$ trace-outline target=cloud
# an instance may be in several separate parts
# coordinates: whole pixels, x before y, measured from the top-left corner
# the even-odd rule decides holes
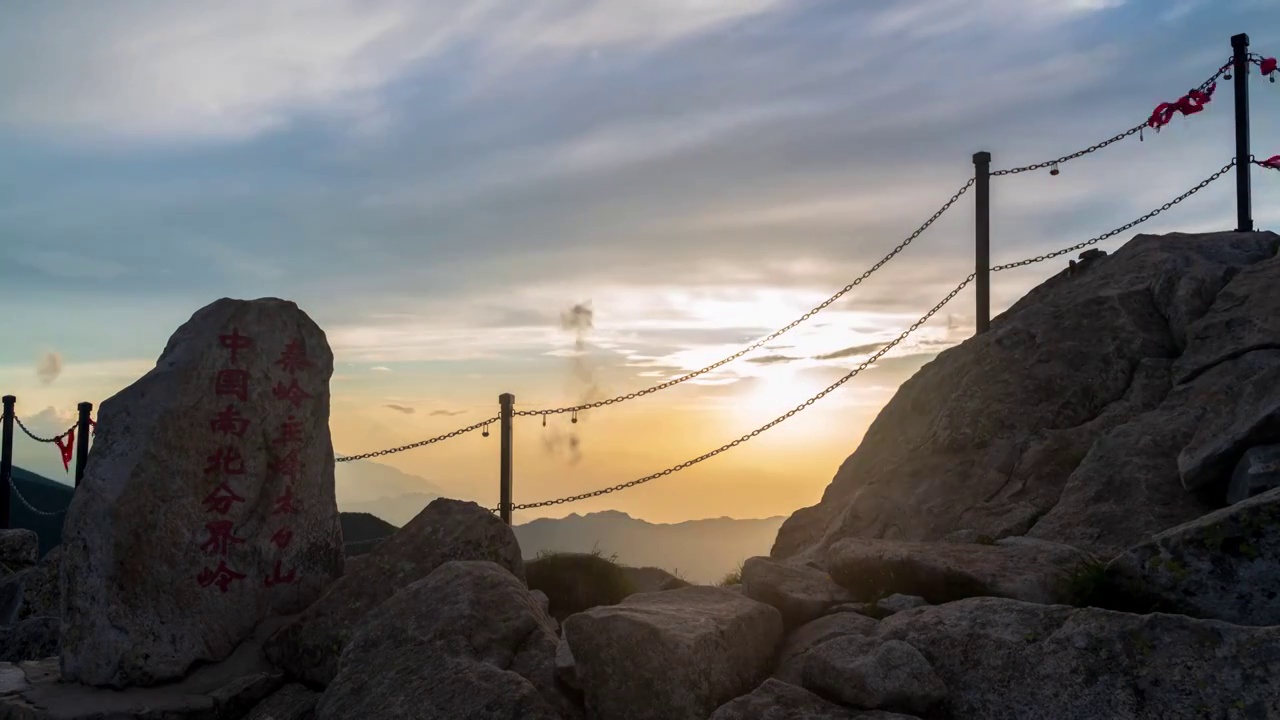
[[[64,412],[51,405],[33,415],[24,417],[19,415],[23,423],[32,433],[45,438],[53,437],[65,432],[78,421],[78,412],[69,410]]]
[[[391,372],[390,368],[383,366],[374,366],[370,368],[371,371],[386,372]]]
[[[412,407],[394,404],[385,404],[384,407],[406,414],[413,414],[416,410]]]
[[[789,363],[797,359],[792,357],[780,355],[768,355],[748,358],[746,362],[757,364],[766,365]]]
[[[460,411],[438,410],[434,410],[429,413],[429,416],[438,416],[447,417],[461,415],[466,413],[466,411],[458,410]]]
[[[885,343],[873,343],[857,345],[832,352],[813,356],[815,360],[828,360],[839,359],[854,356],[868,355],[873,354],[884,347]]]
[[[48,385],[58,378],[62,371],[63,367],[63,361],[61,355],[55,351],[46,352],[37,362],[36,367],[36,374],[42,385]]]

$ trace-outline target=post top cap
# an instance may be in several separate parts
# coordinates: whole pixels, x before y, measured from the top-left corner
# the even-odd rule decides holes
[[[973,162],[977,163],[984,162],[991,162],[991,153],[987,151],[982,151],[974,153],[973,158]]]

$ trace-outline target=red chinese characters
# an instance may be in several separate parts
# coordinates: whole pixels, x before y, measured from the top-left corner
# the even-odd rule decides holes
[[[307,393],[299,386],[296,378],[293,378],[288,386],[285,386],[283,382],[279,382],[273,389],[273,393],[276,398],[283,399],[292,404],[295,408],[300,407],[302,401],[311,397],[310,393]]]
[[[286,527],[282,527],[271,537],[271,541],[275,544],[282,550],[286,548],[290,543],[293,537],[293,531]]]
[[[251,339],[240,335],[237,329],[233,329],[230,335],[219,335],[219,342],[221,346],[230,350],[230,363],[233,365],[237,364],[239,351],[252,347],[253,343]]]
[[[222,482],[215,488],[213,492],[204,499],[203,503],[208,507],[210,511],[225,515],[230,511],[234,504],[238,502],[242,503],[246,500],[234,492],[226,482]]]
[[[293,484],[301,473],[300,446],[303,442],[303,422],[290,413],[285,422],[281,423],[278,435],[270,442],[275,451],[274,456],[269,464],[270,472],[284,479],[284,491],[275,500],[271,516],[288,516],[297,514],[298,508]],[[306,355],[302,341],[296,338],[288,342],[275,364],[291,376],[296,375],[297,371],[313,365]],[[297,377],[290,377],[287,381],[278,380],[272,390],[274,397],[295,409],[301,408],[304,402],[313,396],[299,384]],[[271,587],[282,584],[293,584],[296,580],[297,568],[292,568],[286,573],[282,570],[284,562],[282,558],[276,560],[273,574],[264,578],[264,587]],[[283,552],[291,543],[295,533],[288,525],[279,526],[270,540]]]
[[[310,367],[311,363],[305,356],[305,352],[300,340],[294,339],[288,343],[276,363],[291,375],[295,374],[297,370]]]
[[[295,498],[293,494],[293,490],[292,485],[287,485],[283,494],[276,498],[275,502],[276,506],[271,513],[272,515],[283,514],[297,514],[297,508],[294,502]]]
[[[293,584],[296,579],[296,568],[292,569],[286,574],[282,574],[281,570],[282,564],[282,560],[277,559],[271,576],[264,577],[264,586],[269,587],[280,584]]]
[[[207,523],[206,527],[210,536],[200,548],[210,554],[226,556],[230,545],[242,544],[246,541],[233,535],[233,522],[229,520],[220,520]]]
[[[249,375],[247,370],[236,368],[227,368],[218,371],[215,377],[215,394],[219,396],[229,395],[237,398],[242,401],[248,401],[248,385]]]
[[[216,449],[214,453],[208,457],[204,474],[241,475],[245,474],[244,458],[236,448],[229,446],[224,446]]]
[[[224,561],[220,560],[217,568],[212,570],[206,567],[198,575],[197,580],[201,587],[209,587],[214,584],[225,594],[233,582],[244,579],[246,576],[229,568]]]
[[[229,405],[223,410],[218,412],[214,419],[209,423],[212,431],[221,433],[225,435],[229,434],[242,438],[250,423],[249,419],[241,416],[234,406]]]

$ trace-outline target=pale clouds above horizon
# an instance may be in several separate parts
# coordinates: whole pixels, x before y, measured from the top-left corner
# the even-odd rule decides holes
[[[69,359],[64,376],[155,357],[177,325],[217,296],[294,298],[325,327],[340,362],[339,379],[404,386],[403,366],[455,373],[466,363],[527,378],[541,372],[558,388],[573,339],[556,325],[562,309],[586,299],[597,309],[590,354],[617,388],[627,390],[710,363],[793,319],[857,276],[910,233],[970,176],[972,151],[992,149],[997,167],[1043,160],[1093,143],[1140,122],[1158,101],[1175,99],[1225,60],[1230,34],[1248,30],[1259,53],[1280,52],[1280,10],[1274,2],[1163,3],[1152,0],[898,0],[893,2],[650,0],[641,2],[362,2],[23,4],[0,2],[0,151],[10,160],[0,170],[0,297],[18,320],[0,347],[0,366],[27,367],[38,346],[54,346]],[[994,259],[1005,261],[1068,245],[1126,222],[1167,201],[1220,167],[1231,156],[1229,91],[1206,112],[1047,175],[999,181],[995,189]],[[969,272],[972,204],[968,197],[900,257],[837,305],[759,354],[789,359],[740,364],[704,378],[709,384],[780,373],[839,373],[866,358],[838,351],[887,342]],[[1227,180],[1141,230],[1223,229],[1233,221]],[[972,331],[972,295],[966,291],[893,354],[925,356]],[[998,310],[1059,266],[999,275],[992,293]],[[1268,180],[1255,182],[1259,225],[1277,220]],[[1280,133],[1255,123],[1257,155],[1280,153]],[[1255,83],[1255,118],[1276,108],[1275,86]]]

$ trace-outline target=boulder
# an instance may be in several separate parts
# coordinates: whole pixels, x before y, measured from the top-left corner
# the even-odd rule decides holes
[[[1217,619],[1240,625],[1280,625],[1280,487],[1166,531],[1114,559],[1107,567],[1107,579],[1125,596],[1148,607],[1199,618]]]
[[[666,590],[689,586],[688,582],[663,569],[655,567],[638,567],[622,566],[622,570],[634,588],[636,592],[650,592]]]
[[[29,568],[0,579],[0,625],[10,625],[32,617],[58,617],[61,611],[59,575],[61,555],[60,545],[47,552],[35,567]]]
[[[66,680],[113,687],[149,685],[182,677],[196,663],[225,659],[267,616],[297,612],[315,600],[342,571],[342,542],[334,491],[334,459],[329,430],[329,388],[334,361],[323,331],[292,302],[270,298],[248,301],[221,299],[196,312],[170,339],[153,370],[100,405],[95,438],[83,478],[69,505],[63,530],[61,663]]]
[[[243,720],[313,720],[315,708],[319,699],[319,694],[298,683],[291,683],[282,687],[253,708]]]
[[[1226,500],[1227,504],[1235,504],[1280,486],[1280,444],[1251,447],[1246,451],[1233,471],[1227,492]]]
[[[848,588],[858,600],[874,600],[897,593],[919,597],[930,603],[938,604],[972,596],[998,596],[1048,604],[1070,601],[1072,589],[1068,580],[1072,572],[1089,559],[1087,555],[1068,546],[1022,538],[1007,538],[992,545],[893,541],[849,538],[835,543],[829,550],[827,562],[835,581]]]
[[[745,562],[741,573],[743,592],[749,598],[771,605],[779,610],[786,628],[793,628],[819,617],[830,607],[854,599],[849,591],[839,585],[824,571],[807,566],[787,564],[764,557],[752,557]]]
[[[0,628],[0,661],[13,663],[32,660],[41,660],[57,656],[59,651],[60,621],[57,617],[30,617],[12,626]]]
[[[567,686],[575,690],[582,690],[577,680],[576,663],[568,643],[562,636],[558,642],[554,660],[555,662],[556,677]]]
[[[37,534],[33,530],[17,528],[19,529],[0,529],[0,564],[9,572],[17,572],[35,565],[39,558],[39,543]]]
[[[521,580],[496,563],[483,561],[450,561],[399,592],[368,614],[341,657],[338,673],[320,699],[315,720],[342,720],[368,717],[383,720],[517,718],[556,720],[581,714],[555,685],[555,656],[557,641],[547,619]]]
[[[635,594],[617,605],[595,608],[566,618],[562,631],[576,661],[577,679],[583,691],[588,715],[599,720],[703,720],[723,703],[748,692],[767,677],[782,634],[782,619],[777,609],[723,588],[693,586],[664,592]]]
[[[930,604],[926,600],[917,596],[898,594],[894,594],[879,600],[875,603],[878,610],[885,616],[906,610]]]
[[[847,635],[873,635],[879,626],[876,620],[855,612],[840,612],[818,618],[798,628],[787,636],[780,650],[777,665],[772,677],[781,681],[797,685],[802,684],[804,663],[810,651],[819,645],[831,639]]]
[[[803,668],[803,686],[823,696],[860,709],[896,711],[924,714],[938,706],[947,696],[947,687],[922,654],[913,646],[900,640],[875,638],[861,635],[845,635],[820,644],[809,653]]]
[[[1022,534],[1071,545],[1108,558],[1164,530],[1203,515],[1220,503],[1232,462],[1244,448],[1264,442],[1265,420],[1280,401],[1280,349],[1280,327],[1259,309],[1275,304],[1272,289],[1280,281],[1279,236],[1270,232],[1139,235],[1085,273],[1052,276],[991,322],[991,329],[939,354],[904,383],[872,424],[855,452],[843,463],[819,504],[795,513],[783,524],[770,556],[777,558],[819,559],[831,545],[847,537],[929,542],[966,528],[990,539]]]
[[[269,640],[265,648],[269,658],[293,678],[318,688],[326,686],[337,672],[338,659],[358,625],[368,612],[415,581],[425,578],[444,563],[455,560],[489,560],[497,563],[523,581],[524,573],[520,550],[512,530],[495,515],[473,502],[437,498],[410,522],[370,553],[356,570],[336,581],[320,599],[282,628]]]
[[[1274,718],[1280,693],[1280,627],[1251,628],[1169,614],[1136,615],[1100,609],[1042,605],[998,598],[973,598],[895,615],[880,622],[878,638],[902,640],[919,650],[948,688],[945,711],[951,720],[1195,720],[1225,716],[1232,707],[1240,718]]]
[[[709,720],[915,720],[910,716],[876,711],[868,712],[856,710],[832,703],[800,687],[774,679],[769,679],[749,694],[737,698],[723,705],[712,714]]]

